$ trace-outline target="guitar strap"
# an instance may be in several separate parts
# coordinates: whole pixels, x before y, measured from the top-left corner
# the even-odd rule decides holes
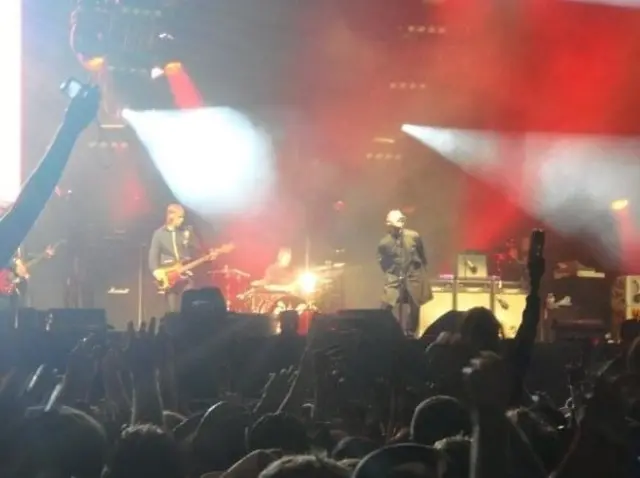
[[[172,240],[173,250],[176,261],[179,262],[180,260],[179,252],[178,251],[176,238],[177,234],[175,229],[173,229],[172,231],[171,229]]]

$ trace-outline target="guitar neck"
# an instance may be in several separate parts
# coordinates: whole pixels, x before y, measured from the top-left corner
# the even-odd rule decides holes
[[[44,251],[35,256],[35,257],[24,263],[27,268],[29,268],[37,264],[43,260],[51,258],[55,253],[55,251],[59,245],[63,244],[66,241],[60,241],[54,245],[49,247]],[[52,252],[48,252],[51,250]]]
[[[211,259],[216,256],[207,255],[195,260],[180,267],[181,272],[186,272],[194,268],[195,268]]]
[[[42,253],[40,254],[34,258],[24,263],[27,268],[30,268],[34,266],[43,260],[47,257],[47,253]]]

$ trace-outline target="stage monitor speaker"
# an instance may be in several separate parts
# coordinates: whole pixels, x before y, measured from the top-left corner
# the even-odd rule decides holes
[[[464,279],[487,279],[488,277],[487,255],[483,254],[471,252],[466,252],[464,253],[458,254],[456,272],[457,278]]]
[[[253,338],[259,337],[260,338],[269,337],[277,334],[278,326],[277,319],[265,314],[237,313],[228,313],[226,319],[224,319],[225,329],[225,333],[231,333],[234,337]]]
[[[340,310],[336,314],[326,315],[317,315],[312,322],[309,334],[313,335],[315,327],[320,327],[320,329],[328,327],[331,330],[359,330],[365,332],[374,336],[394,340],[404,336],[399,324],[391,312],[383,309],[354,309],[352,310]]]
[[[526,305],[526,300],[527,294],[524,290],[504,289],[496,292],[494,298],[494,313],[498,320],[502,326],[505,338],[514,338],[522,321],[522,314]]]
[[[452,290],[434,286],[433,289],[433,299],[421,307],[420,312],[420,316],[418,332],[418,336],[422,336],[427,329],[428,329],[441,317],[454,309],[454,296]]]
[[[181,313],[186,314],[210,314],[212,319],[218,317],[222,318],[227,314],[227,307],[225,298],[220,289],[216,287],[205,287],[205,288],[186,290],[182,295],[180,309]]]
[[[50,309],[47,314],[48,324],[49,331],[59,331],[76,330],[85,333],[105,333],[107,330],[107,319],[105,309]]]

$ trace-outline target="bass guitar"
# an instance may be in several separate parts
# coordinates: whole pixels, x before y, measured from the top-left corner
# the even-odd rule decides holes
[[[29,279],[29,275],[21,275],[13,268],[0,269],[0,295],[12,295],[20,292],[20,286]],[[42,252],[31,259],[23,263],[24,270],[28,271],[43,260],[52,258],[56,253],[56,249],[66,241],[60,241],[53,245],[49,246]]]
[[[180,283],[188,279],[190,271],[205,263],[213,260],[220,255],[231,252],[236,246],[232,243],[228,243],[195,260],[188,262],[180,262],[159,268],[154,273],[159,291],[163,293],[171,289]]]

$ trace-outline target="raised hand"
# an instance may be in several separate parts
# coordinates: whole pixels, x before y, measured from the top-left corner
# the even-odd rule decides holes
[[[86,400],[90,391],[91,385],[98,369],[98,350],[95,337],[90,336],[81,340],[72,351],[68,357],[65,378],[65,394],[76,400]]]
[[[482,352],[479,356],[471,360],[469,365],[463,371],[469,392],[475,407],[480,410],[485,410],[506,411],[510,400],[511,387],[507,365],[502,358],[491,352]]]
[[[265,384],[262,395],[258,405],[254,411],[257,414],[263,414],[278,409],[290,390],[293,383],[297,375],[297,371],[292,367],[281,370],[279,373],[271,374],[267,383]]]
[[[134,376],[138,376],[150,374],[154,374],[157,369],[157,352],[156,329],[156,319],[152,318],[148,325],[144,321],[136,332],[132,322],[128,322],[127,333],[127,344],[124,353],[125,360],[129,369]]]
[[[87,85],[81,89],[79,93],[72,99],[67,110],[63,124],[65,128],[71,130],[72,133],[79,134],[96,118],[100,104],[101,98],[100,90],[97,86]]]

